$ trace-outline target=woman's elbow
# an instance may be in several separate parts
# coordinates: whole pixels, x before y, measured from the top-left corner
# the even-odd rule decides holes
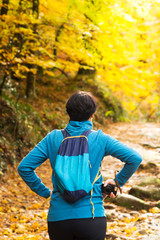
[[[137,154],[136,159],[138,166],[141,164],[142,160],[143,160],[141,155],[138,153]]]
[[[23,165],[20,163],[17,168],[17,170],[20,176],[21,174],[22,176],[23,169]]]

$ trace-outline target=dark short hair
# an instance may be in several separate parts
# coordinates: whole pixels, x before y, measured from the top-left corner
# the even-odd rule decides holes
[[[84,121],[89,119],[93,113],[95,113],[97,106],[96,102],[93,96],[88,92],[83,91],[79,91],[75,93],[68,99],[66,106],[66,110],[69,116],[71,121]]]

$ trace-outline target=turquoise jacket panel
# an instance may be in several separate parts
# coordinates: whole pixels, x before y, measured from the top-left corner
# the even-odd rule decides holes
[[[94,215],[92,213],[93,207],[91,203],[91,196],[90,192],[87,196],[72,204],[67,203],[61,196],[57,189],[55,184],[54,169],[56,157],[61,143],[63,139],[62,131],[56,129],[51,132],[40,142],[33,149],[21,162],[18,167],[18,171],[21,176],[26,183],[31,189],[33,191],[45,198],[49,198],[51,190],[44,185],[36,174],[35,169],[39,166],[45,161],[49,158],[50,159],[51,167],[53,170],[52,177],[53,189],[51,197],[50,206],[48,214],[48,221],[58,221],[67,219],[86,218],[90,218]],[[96,131],[92,131],[88,136],[89,152],[91,167],[91,181],[93,182],[98,171],[102,161],[104,157],[110,155],[125,163],[120,172],[116,175],[120,186],[123,186],[132,175],[136,171],[142,160],[142,158],[139,153],[129,147],[121,142],[104,133],[100,130]],[[103,199],[101,191],[101,186],[103,179],[101,176],[94,185],[93,192],[92,201],[95,209],[94,214],[95,217],[100,217],[105,216],[103,205]],[[89,121],[78,122],[76,121],[70,121],[66,128],[70,135],[73,136],[79,135],[86,130],[92,129],[92,123]]]

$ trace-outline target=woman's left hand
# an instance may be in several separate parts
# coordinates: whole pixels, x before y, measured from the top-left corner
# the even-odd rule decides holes
[[[104,182],[104,187],[108,186],[107,185],[107,184],[111,184],[116,185],[115,181],[113,179],[109,179]],[[110,194],[110,195],[103,194],[104,199],[108,197],[108,196],[112,198],[115,198],[116,197],[112,191]]]

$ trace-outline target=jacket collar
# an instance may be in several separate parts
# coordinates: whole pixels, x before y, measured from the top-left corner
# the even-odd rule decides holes
[[[69,134],[73,136],[78,135],[79,135],[83,132],[87,130],[92,129],[92,122],[88,120],[86,121],[81,121],[83,122],[75,121],[70,121],[66,127],[65,129]]]

